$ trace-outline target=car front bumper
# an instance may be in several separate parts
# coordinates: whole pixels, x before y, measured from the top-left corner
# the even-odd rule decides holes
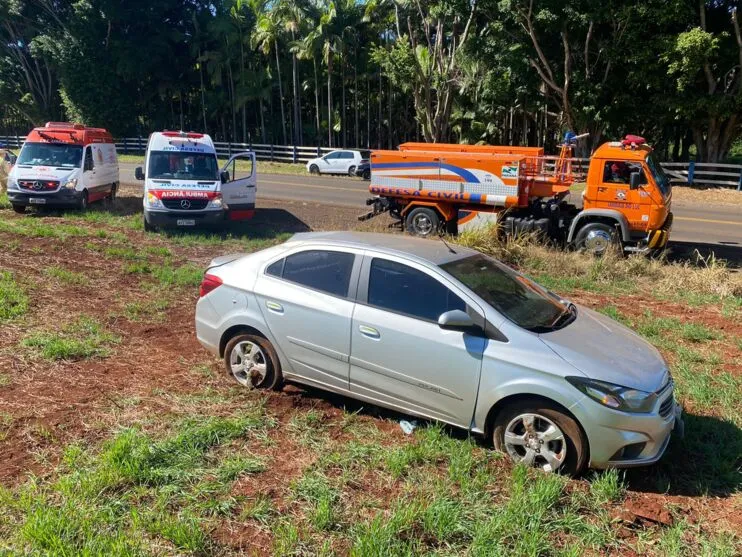
[[[619,468],[626,468],[650,465],[660,460],[668,446],[672,435],[682,437],[684,432],[684,423],[682,417],[682,407],[673,400],[672,410],[665,418],[656,412],[644,414],[634,414],[607,409],[586,396],[571,409],[582,425],[587,436],[590,450],[590,467],[599,469],[612,467]]]
[[[162,227],[192,228],[202,226],[222,226],[225,222],[225,211],[221,210],[197,211],[158,211],[144,210],[144,217],[149,226]]]
[[[12,205],[27,206],[52,207],[74,207],[79,205],[83,192],[62,187],[58,191],[46,193],[27,192],[22,190],[13,189],[7,191],[7,196],[9,201]]]

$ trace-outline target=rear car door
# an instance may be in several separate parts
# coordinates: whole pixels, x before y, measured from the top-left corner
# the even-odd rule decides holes
[[[256,188],[257,176],[255,160],[255,154],[251,152],[243,152],[232,156],[222,170],[222,175],[229,178],[221,183],[221,189],[223,201],[228,208],[230,218],[234,219],[247,218],[251,217],[254,213],[256,198]]]
[[[291,370],[297,375],[318,386],[347,390],[349,375],[350,329],[356,287],[362,258],[355,251],[307,248],[294,252],[268,264],[258,279],[254,290],[267,325],[279,344],[282,352],[288,359]]]
[[[351,329],[350,390],[384,404],[467,428],[471,425],[478,389],[483,351],[487,343],[486,339],[460,332],[442,330],[436,322],[442,313],[455,309],[470,310],[482,315],[473,301],[440,276],[431,274],[430,270],[416,263],[391,256],[380,257],[367,255],[364,259]]]

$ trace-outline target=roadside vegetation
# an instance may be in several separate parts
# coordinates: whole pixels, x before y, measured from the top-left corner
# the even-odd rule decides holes
[[[503,241],[492,230],[463,234],[457,241],[493,254],[565,296],[635,329],[662,352],[672,366],[678,398],[685,407],[686,439],[672,441],[666,456],[657,466],[633,471],[591,472],[577,481],[515,467],[485,443],[458,431],[419,420],[412,436],[402,433],[398,421],[406,417],[328,394],[288,386],[280,393],[249,392],[236,387],[193,339],[193,309],[203,268],[217,254],[256,250],[287,238],[286,223],[270,220],[225,233],[145,233],[134,225],[142,215],[125,211],[16,216],[7,210],[0,213],[0,268],[0,312],[14,308],[12,317],[0,317],[0,497],[0,553],[78,554],[287,555],[581,555],[734,556],[742,552],[737,513],[742,500],[738,458],[742,451],[742,276],[715,259],[679,263],[610,254],[600,259],[551,249],[526,238]],[[328,227],[329,216],[297,205],[294,217],[314,228]]]

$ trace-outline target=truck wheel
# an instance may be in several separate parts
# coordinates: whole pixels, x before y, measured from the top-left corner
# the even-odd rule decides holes
[[[544,400],[528,399],[513,402],[505,407],[498,413],[493,430],[493,443],[496,449],[507,454],[514,462],[541,469],[548,472],[562,473],[574,476],[579,474],[585,469],[588,459],[588,443],[584,433],[575,420],[563,412],[559,407]]]
[[[594,255],[603,255],[613,245],[617,243],[616,232],[609,224],[598,222],[585,224],[578,232],[575,241],[575,245],[578,250],[585,251]]]
[[[12,207],[15,213],[21,214],[25,213],[26,209],[26,206],[24,205],[17,205],[13,204]]]
[[[440,221],[439,216],[433,209],[425,207],[418,207],[411,210],[406,217],[406,229],[410,234],[422,237],[427,237],[435,234],[439,231]]]
[[[317,165],[313,164],[314,165],[311,165],[309,170],[310,172],[310,174],[319,175],[320,173],[319,168]]]
[[[356,176],[356,166],[353,165],[349,167],[348,171],[348,175],[352,177]]]

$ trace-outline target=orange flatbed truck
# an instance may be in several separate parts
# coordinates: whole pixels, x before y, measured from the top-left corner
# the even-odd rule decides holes
[[[581,208],[569,202],[570,188],[574,181],[572,173],[572,154],[575,143],[581,137],[567,132],[558,157],[547,158],[540,147],[523,147],[410,143],[402,144],[397,151],[376,150],[371,153],[371,184],[368,190],[375,196],[366,202],[373,209],[359,218],[364,220],[386,211],[398,219],[411,234],[425,236],[446,232],[453,233],[466,228],[498,221],[504,231],[512,234],[535,232],[557,242],[595,253],[602,253],[612,244],[619,244],[627,252],[644,252],[663,249],[667,244],[672,224],[670,183],[652,150],[641,137],[629,135],[624,140],[602,144],[591,156]]]

